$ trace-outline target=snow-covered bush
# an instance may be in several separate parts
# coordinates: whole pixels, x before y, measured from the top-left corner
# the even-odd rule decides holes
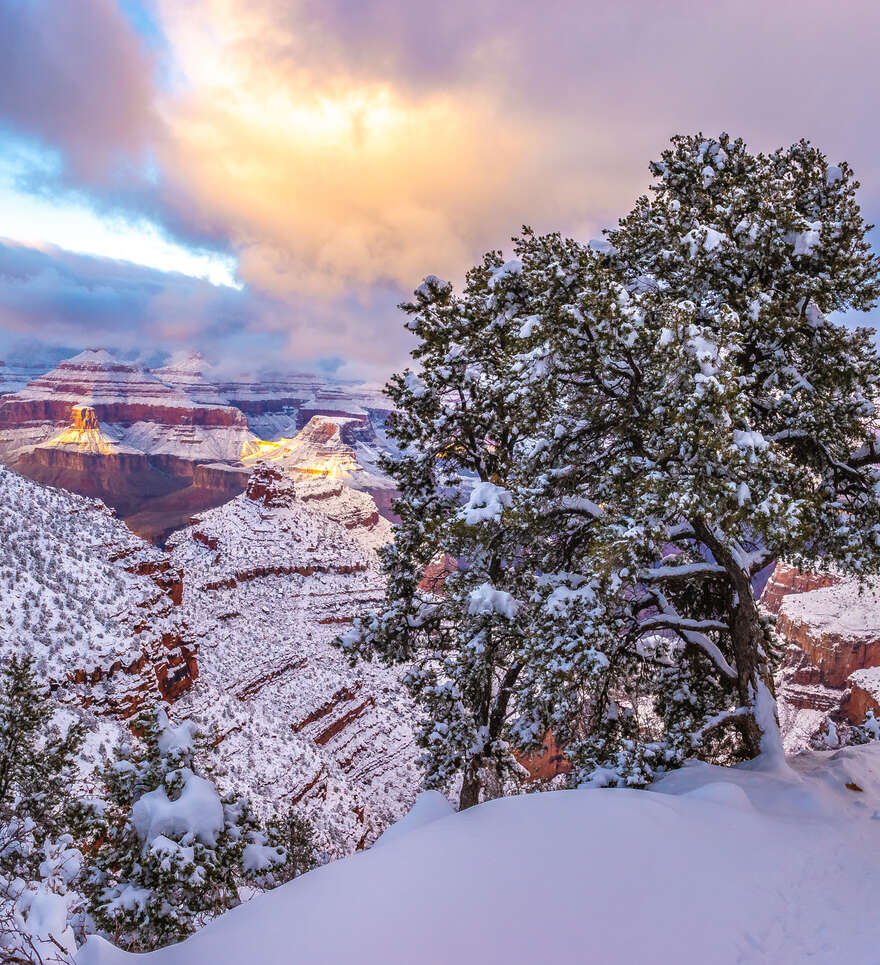
[[[865,719],[861,724],[853,726],[850,733],[849,742],[857,745],[880,741],[880,721],[875,714],[873,708],[869,708],[866,713]]]
[[[119,746],[102,774],[106,798],[93,809],[90,824],[92,843],[83,887],[97,927],[123,948],[140,951],[182,940],[210,918],[240,903],[239,887],[246,882],[265,885],[276,868],[280,873],[288,859],[284,848],[269,841],[245,798],[221,794],[209,776],[200,773],[196,757],[201,738],[191,721],[172,726],[164,710],[145,714],[135,722],[141,739]]]

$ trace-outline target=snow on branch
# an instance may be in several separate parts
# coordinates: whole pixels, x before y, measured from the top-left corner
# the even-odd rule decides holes
[[[747,716],[752,712],[749,707],[740,707],[730,711],[725,711],[715,715],[706,720],[700,728],[691,735],[692,746],[698,746],[707,733],[721,726],[730,720],[738,717]]]
[[[686,579],[695,576],[709,576],[716,575],[721,576],[726,574],[725,568],[721,565],[704,562],[687,564],[660,566],[644,570],[639,573],[638,579],[644,582]]]
[[[737,673],[726,659],[718,646],[700,630],[708,629],[727,630],[727,625],[720,621],[708,620],[695,620],[679,617],[658,588],[655,592],[656,603],[663,612],[658,616],[651,617],[641,622],[640,627],[642,631],[654,629],[669,629],[674,631],[686,642],[699,647],[707,654],[721,672],[731,679],[736,679]]]
[[[649,629],[694,630],[698,631],[715,629],[724,630],[728,628],[726,622],[719,620],[701,620],[683,617],[671,613],[646,619],[641,624],[642,628]]]

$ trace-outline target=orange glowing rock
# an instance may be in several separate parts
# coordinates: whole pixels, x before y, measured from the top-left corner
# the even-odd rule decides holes
[[[72,447],[79,451],[105,455],[120,451],[119,446],[102,431],[95,410],[89,405],[73,405],[71,412],[71,424],[58,435],[44,443],[45,446],[56,447]]]

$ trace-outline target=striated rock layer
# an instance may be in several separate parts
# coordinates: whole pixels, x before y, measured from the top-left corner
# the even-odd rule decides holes
[[[314,494],[310,498],[328,498],[331,493],[337,498],[345,488],[348,510],[339,503],[339,513],[351,512],[353,520],[363,515],[365,506],[387,519],[394,519],[391,504],[396,493],[393,482],[375,466],[382,445],[369,427],[355,419],[312,415],[304,426],[292,438],[284,437],[274,441],[255,440],[241,461],[247,466],[257,462],[275,465],[299,483],[303,494],[310,490]],[[388,540],[383,532],[383,542]]]
[[[337,856],[365,846],[412,805],[420,779],[410,722],[413,710],[397,672],[374,666],[352,667],[331,642],[357,616],[378,606],[385,591],[369,535],[332,518],[332,501],[299,499],[296,482],[272,467],[258,466],[250,476],[247,492],[204,514],[172,537],[166,554],[138,539],[100,503],[45,487],[0,466],[0,661],[14,652],[31,653],[62,705],[91,725],[87,771],[125,730],[133,713],[165,702],[174,720],[190,716],[213,740],[210,762],[225,784],[247,792],[260,812],[296,803],[316,822],[321,850]]]
[[[777,633],[787,646],[777,682],[777,693],[784,739],[789,750],[799,750],[825,735],[832,743],[836,724],[860,724],[874,699],[864,685],[865,674],[880,666],[880,582],[874,580],[862,585],[833,573],[803,574],[790,567],[779,564],[768,585],[761,603],[777,611]]]
[[[365,501],[349,496],[340,503],[340,488],[334,493],[340,518],[348,512],[356,529],[365,506],[392,520],[393,482],[378,469],[379,457],[391,448],[383,432],[388,405],[377,394],[334,383],[315,375],[265,376],[262,381],[218,382],[212,378],[209,367],[198,354],[174,356],[167,364],[149,372],[100,350],[87,350],[38,376],[13,393],[0,394],[0,460],[35,480],[101,499],[116,509],[137,533],[161,545],[171,532],[187,523],[192,514],[218,505],[244,490],[247,471],[255,461],[275,460],[293,475],[327,477],[370,495]],[[266,442],[256,439],[239,404],[271,435]],[[312,498],[330,498],[322,482],[312,487]]]
[[[197,676],[197,647],[181,618],[182,576],[163,556],[136,538],[103,504],[39,485],[0,466],[0,656],[18,652],[34,656],[40,674],[62,700],[104,715],[127,718],[146,704],[178,698],[192,686]]]
[[[242,413],[230,406],[199,404],[183,393],[163,383],[137,366],[117,360],[104,350],[89,350],[60,363],[55,369],[29,382],[26,387],[0,403],[0,424],[19,425],[29,422],[65,423],[69,418],[73,405],[89,405],[101,422],[131,426],[139,422],[156,422],[166,425],[247,426]]]
[[[331,852],[338,853],[368,844],[412,803],[419,780],[410,722],[413,711],[397,672],[369,664],[352,668],[331,642],[356,616],[380,605],[384,588],[369,538],[323,512],[330,502],[300,498],[297,482],[273,466],[258,465],[253,471],[246,492],[225,505],[199,515],[190,527],[173,535],[168,542],[173,566],[185,573],[183,612],[200,636],[200,683],[180,704],[186,711],[216,722],[220,732],[216,750],[231,779],[258,790],[264,802],[297,803],[310,813]]]
[[[132,364],[119,361],[102,350],[89,350],[63,362],[12,395],[0,396],[0,459],[33,479],[106,501],[125,517],[142,516],[139,531],[161,539],[171,528],[185,524],[191,513],[222,502],[243,488],[228,476],[206,474],[196,479],[196,468],[200,463],[236,462],[253,438],[242,411],[222,403],[221,397],[194,372],[171,369],[178,382],[169,385]],[[213,482],[223,483],[214,492]],[[187,489],[186,495],[173,495]]]
[[[807,592],[812,590],[834,585],[840,582],[841,577],[832,573],[805,573],[787,564],[777,563],[765,587],[760,601],[763,608],[774,614],[778,614],[783,600],[786,596]]]

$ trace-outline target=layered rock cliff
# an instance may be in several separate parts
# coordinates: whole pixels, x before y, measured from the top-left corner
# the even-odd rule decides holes
[[[834,573],[806,574],[781,564],[776,567],[761,603],[777,614],[777,633],[786,646],[782,667],[777,679],[777,692],[784,737],[789,750],[798,750],[829,733],[833,736],[835,727],[829,728],[829,720],[835,724],[861,723],[873,698],[859,681],[863,675],[880,666],[880,582],[870,581],[863,585]]]
[[[15,652],[33,655],[39,674],[53,687],[59,699],[102,715],[127,718],[147,703],[175,699],[191,687],[197,676],[197,648],[181,617],[182,577],[161,555],[135,537],[103,504],[37,484],[0,466],[0,657]]]
[[[264,812],[295,802],[309,813],[318,827],[320,848],[330,854],[342,854],[366,845],[411,805],[420,781],[411,727],[412,707],[397,672],[374,666],[352,667],[330,641],[357,616],[380,605],[384,590],[374,551],[357,533],[315,508],[328,502],[300,499],[295,482],[273,467],[258,467],[250,474],[248,491],[221,507],[207,511],[171,539],[167,554],[141,541],[102,504],[40,485],[0,466],[0,662],[15,651],[34,655],[39,673],[63,705],[86,720],[93,732],[87,747],[93,767],[100,742],[110,748],[137,711],[163,702],[174,718],[192,717],[212,738],[211,763]]]
[[[393,518],[391,503],[395,493],[393,480],[384,475],[375,465],[382,445],[362,422],[349,418],[335,418],[313,414],[296,435],[272,441],[254,441],[242,461],[246,465],[265,463],[276,466],[293,479],[297,479],[304,499],[335,499],[334,518],[350,520],[346,524],[349,528],[362,527],[367,508],[385,518]],[[383,525],[381,536],[382,543],[389,538]],[[328,503],[323,511],[330,512]],[[378,524],[378,518],[371,525]]]
[[[384,590],[375,554],[355,532],[322,512],[325,502],[300,498],[297,482],[274,466],[256,466],[246,492],[227,504],[199,515],[190,527],[171,536],[169,546],[173,566],[185,572],[183,612],[200,634],[199,683],[179,706],[216,724],[219,730],[217,752],[231,779],[258,790],[263,801],[300,803],[320,827],[323,839],[334,854],[365,845],[412,802],[418,781],[410,719],[413,711],[396,672],[366,664],[353,669],[330,641],[358,615],[380,605]]]
[[[218,393],[205,385],[198,372],[170,368],[165,374],[178,380],[169,385],[134,365],[115,359],[103,350],[89,350],[63,362],[13,394],[0,397],[0,459],[31,478],[104,500],[124,517],[138,516],[146,520],[137,530],[160,541],[169,530],[186,522],[188,514],[220,503],[243,488],[234,486],[234,477],[205,474],[196,480],[196,467],[203,463],[235,463],[253,438],[242,411],[223,403]],[[216,492],[212,491],[212,481],[223,483]],[[195,397],[185,394],[188,387]]]
[[[3,399],[0,405],[0,424],[20,425],[30,422],[67,423],[73,405],[86,405],[92,408],[101,422],[129,426],[141,422],[152,422],[167,425],[247,427],[241,412],[230,406],[200,404],[136,366],[116,359],[104,350],[88,350],[58,364],[55,369],[34,379],[12,397]]]

